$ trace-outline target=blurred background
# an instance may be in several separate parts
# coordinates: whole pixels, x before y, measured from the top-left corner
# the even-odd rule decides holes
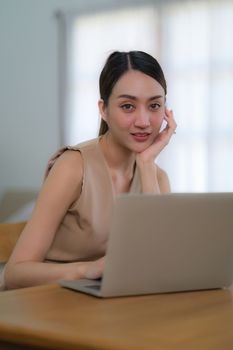
[[[99,120],[97,102],[99,97],[98,88],[98,77],[108,54],[115,50],[144,50],[156,57],[163,68],[168,84],[167,105],[173,109],[178,126],[177,133],[157,161],[168,172],[173,192],[204,192],[233,191],[233,29],[233,0],[214,1],[156,0],[59,0],[0,0],[0,221],[15,221],[27,218],[31,211],[36,196],[41,186],[46,165],[49,158],[57,149],[65,144],[74,144],[94,137],[98,134]]]

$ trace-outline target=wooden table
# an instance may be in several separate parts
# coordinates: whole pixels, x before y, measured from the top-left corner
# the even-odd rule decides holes
[[[182,350],[199,349],[208,350],[233,349],[233,289],[155,295],[107,299],[100,299],[63,288],[57,285],[48,285],[0,293],[0,350],[19,349],[39,349],[89,350],[93,349],[104,350],[150,350],[177,349]]]

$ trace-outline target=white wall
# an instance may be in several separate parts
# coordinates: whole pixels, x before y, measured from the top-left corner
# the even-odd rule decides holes
[[[13,188],[38,188],[41,183],[45,165],[50,154],[55,151],[59,144],[58,93],[57,39],[56,22],[53,16],[53,11],[56,2],[28,0],[0,0],[0,111],[0,196]]]

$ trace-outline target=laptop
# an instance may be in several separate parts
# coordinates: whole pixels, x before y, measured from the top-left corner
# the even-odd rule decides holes
[[[107,250],[103,276],[101,280],[90,280],[60,281],[61,286],[103,298],[109,297],[190,291],[222,288],[229,287],[233,281],[233,193],[173,193],[160,195],[148,194],[124,194],[116,197],[114,205],[112,223]]]

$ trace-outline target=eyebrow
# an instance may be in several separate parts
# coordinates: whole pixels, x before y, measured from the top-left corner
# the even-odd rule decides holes
[[[134,100],[138,100],[139,99],[135,96],[127,94],[122,94],[117,97],[118,98],[125,98]],[[161,95],[156,95],[151,97],[147,100],[150,101],[164,97]]]

